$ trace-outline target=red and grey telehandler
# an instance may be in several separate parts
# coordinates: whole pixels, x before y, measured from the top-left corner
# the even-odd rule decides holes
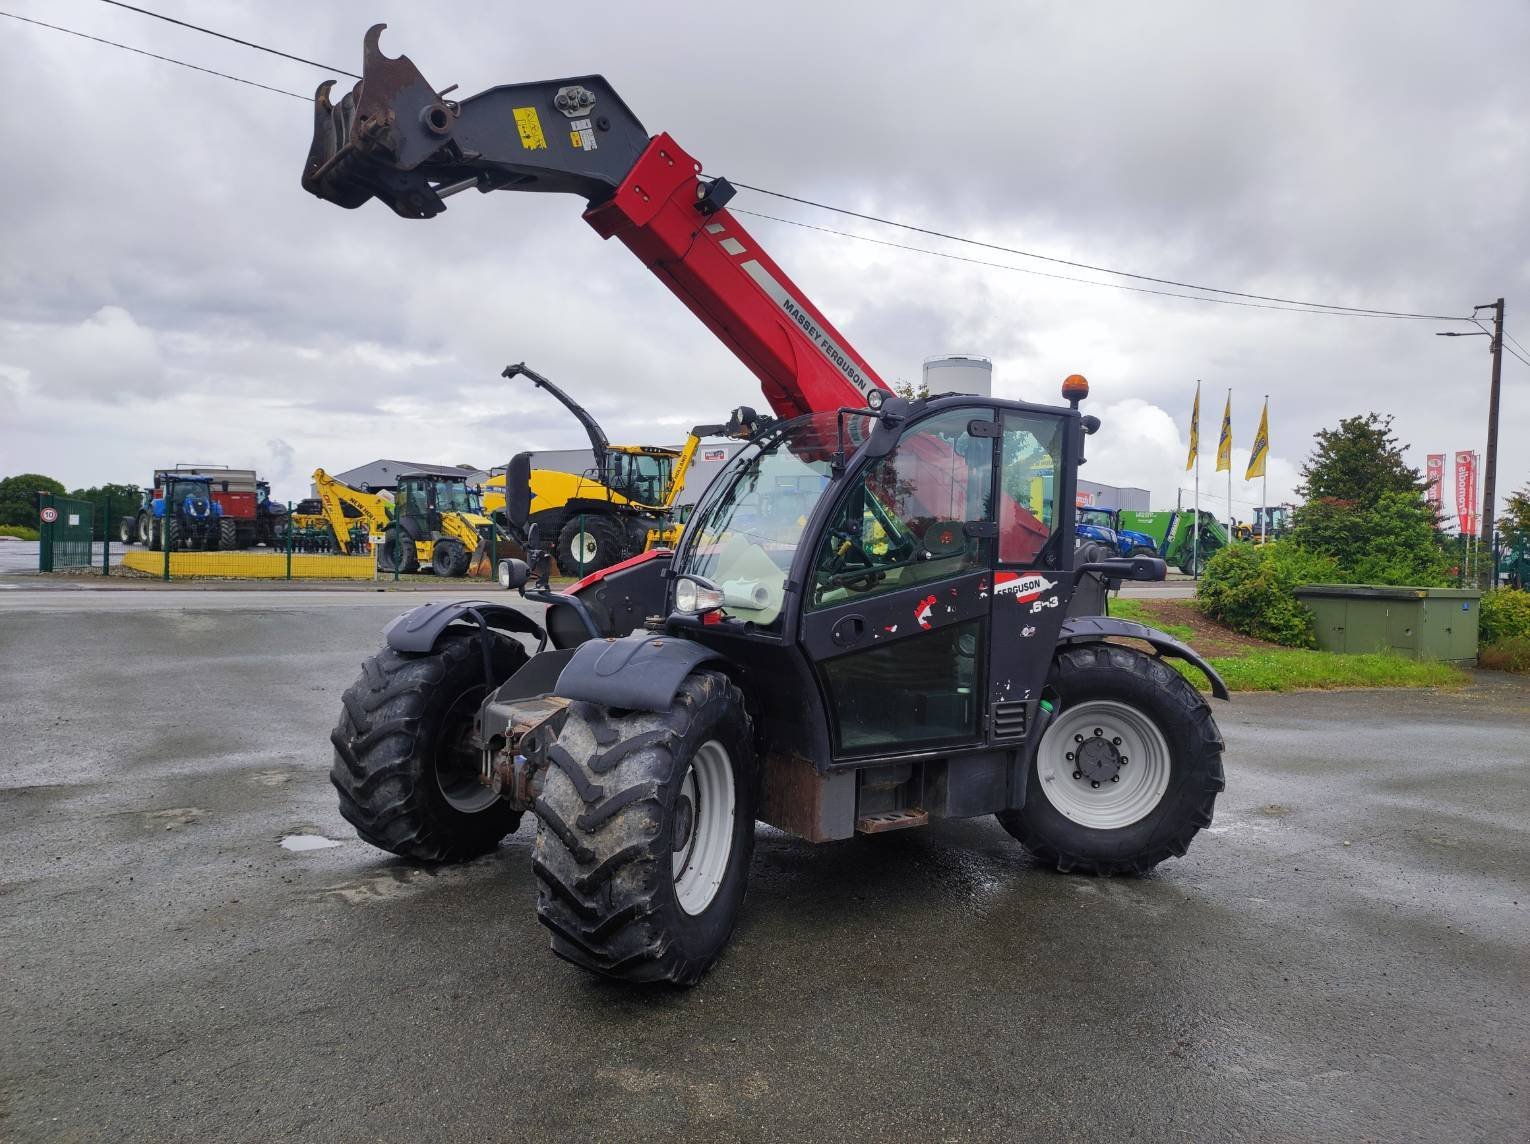
[[[533,812],[538,909],[556,954],[591,971],[628,980],[693,984],[721,956],[744,900],[757,819],[816,842],[923,825],[934,819],[992,815],[1035,856],[1065,872],[1139,873],[1185,851],[1223,789],[1222,741],[1206,700],[1166,659],[1187,660],[1225,700],[1225,685],[1194,651],[1155,629],[1101,614],[1104,582],[1163,578],[1159,558],[1097,559],[1075,552],[1075,477],[1097,419],[1079,410],[1088,383],[1070,376],[1060,406],[961,394],[900,399],[726,209],[731,192],[665,134],[651,136],[599,75],[501,86],[458,101],[428,82],[408,58],[382,55],[376,26],[365,37],[364,78],[336,104],[322,85],[303,187],[349,209],[376,198],[405,218],[428,219],[461,190],[566,192],[584,198],[589,225],[626,246],[758,377],[775,418],[735,410],[730,429],[747,442],[709,486],[672,553],[648,552],[552,592],[545,544],[531,534],[527,560],[500,562],[500,585],[547,605],[541,623],[503,598],[431,603],[398,617],[342,702],[332,773],[342,812],[367,842],[419,861],[465,860],[491,850]],[[521,456],[507,475],[507,512],[525,520],[530,464]]]

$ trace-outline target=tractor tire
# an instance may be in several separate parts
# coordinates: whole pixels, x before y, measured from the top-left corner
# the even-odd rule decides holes
[[[616,563],[628,556],[623,530],[619,522],[604,514],[596,513],[583,515],[575,514],[564,524],[557,538],[556,558],[560,571],[566,576],[583,576]]]
[[[178,551],[183,547],[184,539],[179,520],[169,517],[161,522],[161,531],[164,548],[172,552]]]
[[[470,558],[470,554],[460,542],[452,539],[444,539],[434,543],[432,547],[432,571],[439,577],[459,578],[467,574]]]
[[[1004,828],[1037,858],[1061,871],[1103,874],[1145,873],[1170,856],[1183,856],[1197,831],[1211,824],[1216,796],[1224,789],[1221,737],[1206,701],[1181,675],[1156,658],[1120,645],[1093,643],[1064,649],[1056,658],[1048,685],[1057,700],[1057,713],[1048,726],[1030,764],[1025,806],[997,816]]]
[[[535,806],[538,822],[533,868],[539,884],[538,918],[551,932],[553,953],[593,973],[630,981],[694,985],[718,959],[732,932],[744,900],[753,845],[758,784],[751,726],[740,691],[722,674],[700,669],[686,678],[667,713],[629,712],[619,715],[594,704],[576,701],[549,752],[551,763]]]
[[[386,573],[412,574],[417,572],[419,567],[415,544],[396,529],[390,529],[385,534],[382,544],[378,546],[376,559],[378,571]]]
[[[144,546],[153,551],[160,551],[162,547],[162,540],[158,523],[153,517],[145,515],[139,518],[140,535]]]
[[[1139,557],[1143,556],[1150,557],[1158,557],[1157,550],[1145,545],[1137,545],[1132,548],[1130,555],[1132,557]]]
[[[406,654],[387,647],[363,663],[362,676],[343,694],[341,718],[330,737],[335,751],[330,777],[338,793],[340,813],[366,842],[400,856],[427,862],[464,861],[493,850],[503,838],[517,829],[522,815],[478,781],[480,753],[469,743],[474,719],[487,690],[477,631],[463,635],[451,633],[429,655]],[[519,643],[496,637],[492,653],[493,688],[507,679],[529,658]]]
[[[119,522],[118,537],[119,543],[124,546],[132,545],[138,539],[138,526],[136,517],[122,517]]]
[[[221,519],[218,524],[218,531],[216,543],[216,548],[221,551],[230,551],[240,548],[238,523],[234,520],[230,519]]]

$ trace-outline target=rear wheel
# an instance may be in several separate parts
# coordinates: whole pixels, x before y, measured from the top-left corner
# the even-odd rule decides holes
[[[142,543],[148,548],[155,551],[161,550],[162,540],[158,523],[153,517],[143,513],[139,518],[139,530]]]
[[[453,539],[441,539],[432,545],[432,569],[435,575],[442,577],[461,577],[467,573],[469,561],[469,553],[461,543]]]
[[[412,540],[404,536],[396,529],[390,529],[385,535],[382,543],[377,549],[377,566],[380,571],[387,573],[413,574],[419,569],[416,546]]]
[[[1040,859],[1065,872],[1143,873],[1170,856],[1183,856],[1196,832],[1211,824],[1215,797],[1224,787],[1221,737],[1205,699],[1180,675],[1158,659],[1131,648],[1099,643],[1068,648],[1059,655],[1049,682],[1059,707],[1031,762],[1025,807],[998,816],[1007,831]]]
[[[757,780],[750,723],[740,692],[719,672],[699,671],[688,676],[667,713],[634,712],[618,716],[596,705],[576,701],[550,752],[551,763],[536,808],[539,823],[533,868],[539,882],[538,917],[552,933],[552,951],[570,962],[600,974],[630,980],[693,984],[716,962],[732,932],[743,901],[753,846]]]
[[[138,539],[138,529],[136,517],[123,517],[119,522],[118,537],[119,543],[125,546],[133,544]]]
[[[481,754],[471,741],[472,724],[484,697],[527,661],[523,647],[507,638],[495,637],[491,653],[492,683],[486,685],[480,637],[475,633],[448,635],[432,654],[412,656],[387,647],[364,663],[362,675],[344,694],[342,715],[330,738],[336,750],[330,776],[339,796],[340,811],[362,839],[394,854],[426,861],[460,861],[488,852],[519,825],[521,815],[478,781]]]
[[[619,522],[604,514],[572,515],[559,533],[556,555],[559,568],[565,575],[579,576],[608,567],[624,557],[624,534]]]

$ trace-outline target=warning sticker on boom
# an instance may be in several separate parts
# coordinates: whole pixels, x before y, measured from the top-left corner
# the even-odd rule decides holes
[[[547,149],[547,143],[535,108],[531,107],[513,108],[513,114],[523,148],[527,150]]]

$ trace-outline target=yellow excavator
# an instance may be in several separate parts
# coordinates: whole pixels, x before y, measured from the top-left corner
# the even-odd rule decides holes
[[[312,476],[322,509],[319,514],[294,514],[293,523],[300,528],[316,515],[330,527],[337,550],[348,555],[367,552],[375,535],[382,538],[375,548],[378,569],[383,572],[414,573],[427,566],[439,576],[487,575],[495,555],[497,535],[493,522],[484,514],[477,492],[462,479],[424,473],[400,475],[395,494],[367,492],[350,487],[318,468]]]
[[[553,549],[560,570],[566,575],[585,575],[657,546],[674,546],[684,523],[673,518],[675,503],[702,437],[723,434],[725,426],[711,425],[693,427],[682,449],[634,445],[611,445],[595,418],[557,386],[521,362],[505,368],[502,377],[525,376],[565,406],[586,431],[594,457],[593,468],[579,475],[544,469],[531,469],[530,481],[532,499],[528,524],[538,524],[541,536],[556,539]],[[498,474],[484,483],[483,508],[498,519],[505,505],[505,477]]]

